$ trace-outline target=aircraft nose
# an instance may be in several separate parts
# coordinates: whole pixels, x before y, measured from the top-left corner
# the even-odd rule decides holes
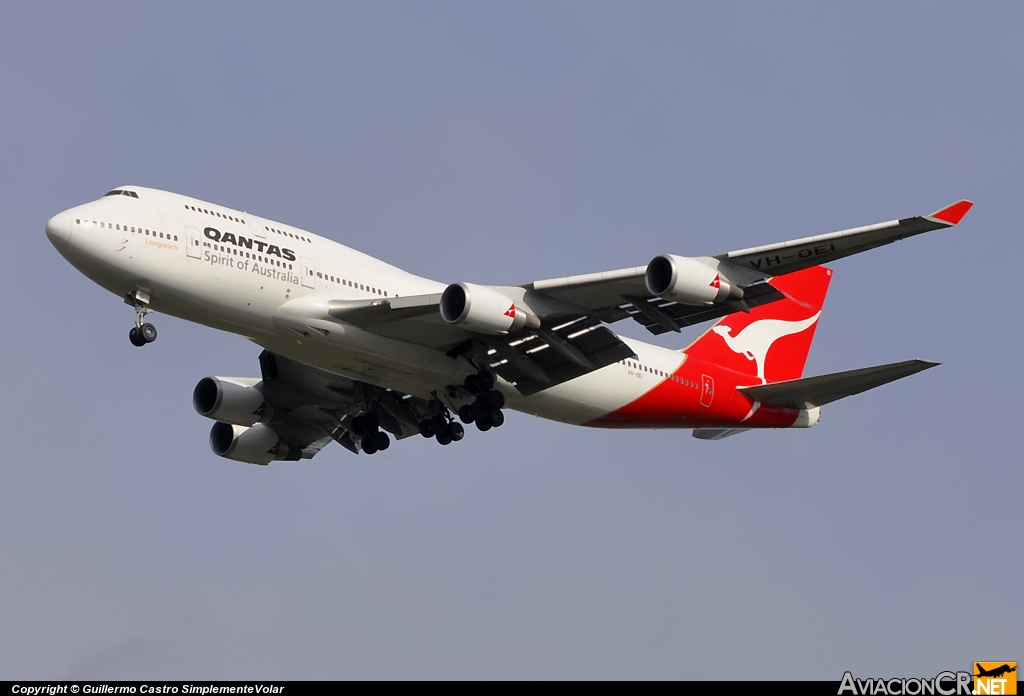
[[[52,217],[46,224],[45,228],[47,236],[53,245],[58,249],[67,244],[70,239],[72,232],[72,217],[66,212],[62,212]]]

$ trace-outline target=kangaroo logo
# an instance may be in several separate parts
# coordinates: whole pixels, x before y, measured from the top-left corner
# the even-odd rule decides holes
[[[516,309],[514,302],[504,314],[504,316],[509,317],[515,319]]]
[[[767,319],[753,322],[741,330],[736,336],[732,336],[730,327],[719,325],[714,326],[712,330],[723,338],[730,350],[756,363],[757,375],[763,385],[767,383],[764,374],[766,357],[772,345],[779,339],[785,336],[799,333],[814,325],[820,316],[821,311],[802,321],[789,321],[773,319]]]

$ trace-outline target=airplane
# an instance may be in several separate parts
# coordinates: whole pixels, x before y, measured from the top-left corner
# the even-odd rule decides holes
[[[354,453],[372,454],[388,449],[392,440],[420,435],[446,445],[462,440],[470,423],[483,432],[502,426],[506,408],[569,424],[606,428],[682,428],[703,440],[717,440],[753,429],[814,427],[824,405],[935,366],[933,361],[913,360],[812,377],[801,376],[833,272],[822,264],[919,234],[957,225],[974,204],[963,199],[934,213],[710,256],[659,255],[643,266],[501,286],[459,282],[447,284],[412,274],[312,232],[231,208],[154,188],[123,186],[52,217],[44,227],[50,242],[73,267],[135,309],[128,340],[139,348],[154,342],[158,332],[147,316],[156,311],[246,337],[260,347],[260,378],[205,376],[195,387],[192,404],[199,414],[213,420],[210,447],[218,456],[253,464],[310,459],[333,440]],[[714,320],[715,324],[683,350],[673,350],[615,334],[608,325],[632,319],[655,335]]]
[[[979,663],[976,664],[977,677],[990,677],[997,678],[1009,673],[1016,671],[1016,666],[1011,667],[1009,664],[1004,664],[998,667],[988,670],[981,667]]]

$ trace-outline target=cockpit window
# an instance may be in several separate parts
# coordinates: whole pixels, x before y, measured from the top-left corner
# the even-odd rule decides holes
[[[136,192],[125,190],[116,189],[104,194],[104,197],[122,195],[131,197],[136,198],[140,198]]]

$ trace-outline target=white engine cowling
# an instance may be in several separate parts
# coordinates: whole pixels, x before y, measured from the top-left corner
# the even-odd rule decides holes
[[[244,426],[251,426],[258,423],[271,421],[273,414],[273,409],[257,386],[245,383],[259,381],[238,378],[206,377],[196,385],[193,395],[193,406],[200,415],[219,421]]]
[[[442,295],[440,306],[441,317],[448,323],[459,326],[475,332],[489,334],[502,334],[517,331],[529,323],[530,313],[517,306],[514,301],[507,296],[490,288],[468,283],[456,283],[448,286]]]
[[[646,287],[651,294],[683,304],[698,306],[719,303],[729,299],[740,299],[744,296],[742,289],[733,285],[716,270],[695,259],[673,255],[662,255],[653,259],[648,265],[645,275]]]
[[[210,435],[210,445],[215,454],[232,460],[254,464],[265,465],[277,460],[299,460],[301,452],[292,450],[287,443],[281,440],[275,430],[269,426],[260,424],[248,427],[219,422],[212,427]]]

